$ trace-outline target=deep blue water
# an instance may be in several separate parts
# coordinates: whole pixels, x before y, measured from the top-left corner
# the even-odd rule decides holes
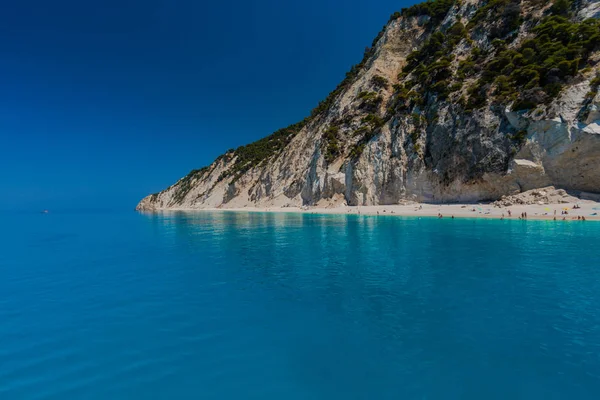
[[[570,222],[451,220],[281,214],[212,213],[149,215],[126,213],[3,214],[0,241],[0,399],[599,399],[600,391],[600,223]]]

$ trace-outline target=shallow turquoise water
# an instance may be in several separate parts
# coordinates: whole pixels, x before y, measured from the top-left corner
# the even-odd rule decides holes
[[[445,220],[386,217],[226,213],[144,215],[133,213],[3,214],[0,255],[0,399],[172,399],[177,398],[218,399],[600,399],[600,223],[568,222]]]

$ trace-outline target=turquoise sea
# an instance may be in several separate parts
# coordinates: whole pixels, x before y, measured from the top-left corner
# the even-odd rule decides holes
[[[253,213],[176,213],[164,214],[59,212],[47,214],[3,214],[0,244],[0,399],[559,399],[600,399],[600,224],[591,222],[508,221]]]

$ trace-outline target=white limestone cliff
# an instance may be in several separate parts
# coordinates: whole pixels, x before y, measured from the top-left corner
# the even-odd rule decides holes
[[[236,160],[236,152],[226,153],[208,167],[190,174],[163,191],[146,197],[137,206],[137,210],[224,208],[316,205],[320,206],[396,204],[406,200],[434,202],[495,200],[503,196],[550,185],[571,191],[600,193],[600,94],[590,100],[586,96],[591,91],[590,82],[600,70],[600,54],[592,54],[591,61],[594,65],[571,79],[552,103],[524,111],[512,111],[509,104],[499,108],[490,105],[468,113],[456,100],[466,89],[444,101],[434,101],[420,114],[428,116],[427,121],[416,118],[413,113],[385,113],[394,93],[393,85],[406,79],[399,75],[410,52],[419,47],[430,34],[425,27],[427,17],[399,17],[387,25],[355,79],[337,95],[325,111],[307,121],[283,149],[242,174],[232,173]],[[466,23],[482,2],[469,0],[453,6],[439,28],[446,28],[459,19]],[[358,156],[352,152],[363,139],[359,133],[365,129],[364,118],[374,113],[386,121],[365,144]],[[325,132],[332,126],[338,127],[339,154],[333,161],[326,158]],[[580,1],[576,16],[581,19],[599,16],[599,1]],[[454,50],[454,68],[466,57],[468,46],[464,39]],[[364,92],[376,93],[382,98],[377,104],[366,107],[360,96]],[[523,14],[536,16],[540,10],[523,2]],[[517,45],[530,34],[523,26],[512,46]],[[524,135],[524,142],[518,143],[510,139],[517,131]],[[379,85],[375,77],[385,78],[389,85]]]

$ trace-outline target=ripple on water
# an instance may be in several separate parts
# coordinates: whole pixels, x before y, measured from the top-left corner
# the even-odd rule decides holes
[[[319,215],[199,212],[191,213],[88,215],[55,215],[41,222],[32,216],[9,219],[1,240],[7,249],[0,257],[0,395],[1,399],[45,398],[131,399],[136,398],[259,398],[263,399],[388,398],[562,398],[597,399],[600,395],[600,276],[595,260],[600,230],[597,224],[553,224],[545,222],[449,220]]]

